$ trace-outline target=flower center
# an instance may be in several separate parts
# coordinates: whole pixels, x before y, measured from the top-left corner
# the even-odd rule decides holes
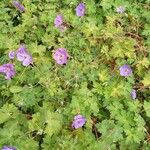
[[[11,69],[8,67],[6,68],[6,72],[10,72]]]
[[[61,54],[59,57],[59,59],[63,59],[65,57]]]
[[[80,121],[77,121],[78,124],[80,124]]]
[[[126,74],[128,71],[128,69],[125,69]]]

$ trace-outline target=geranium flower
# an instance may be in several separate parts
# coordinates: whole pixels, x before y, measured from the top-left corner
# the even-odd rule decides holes
[[[18,150],[16,148],[9,146],[4,146],[3,145],[2,150]]]
[[[72,125],[73,126],[71,127],[76,129],[82,127],[86,122],[86,118],[81,115],[76,115],[74,118]]]
[[[125,7],[121,6],[120,6],[116,8],[116,12],[120,13],[121,14],[125,12]]]
[[[4,64],[1,66],[0,67],[0,73],[6,74],[5,75],[5,79],[10,80],[13,76],[14,78],[16,71],[15,73],[15,69],[13,65],[14,64],[11,64],[7,63],[9,64]]]
[[[13,5],[19,10],[22,12],[26,11],[25,10],[25,7],[19,2],[17,1],[13,1]]]
[[[62,25],[64,21],[63,18],[63,16],[61,15],[57,15],[54,21],[55,28],[56,27],[58,27]]]
[[[62,32],[63,32],[68,28],[66,26],[62,15],[57,15],[54,21],[54,23],[55,27],[56,27]]]
[[[85,8],[86,10],[85,5],[84,3],[81,3],[76,7],[75,12],[76,10],[76,15],[80,17],[84,16],[85,14]]]
[[[136,94],[137,96],[136,91],[137,90],[132,89],[131,94],[132,99],[135,100],[136,98]]]
[[[64,48],[59,48],[54,52],[53,57],[58,64],[62,65],[67,63],[68,55],[67,50]]]
[[[18,62],[19,61],[21,61],[23,66],[28,66],[32,63],[33,63],[32,57],[27,51],[24,45],[21,45],[17,51],[16,54]]]
[[[119,70],[120,70],[120,74],[121,76],[125,76],[126,77],[131,75],[132,74],[132,70],[129,65],[125,65],[121,66]]]

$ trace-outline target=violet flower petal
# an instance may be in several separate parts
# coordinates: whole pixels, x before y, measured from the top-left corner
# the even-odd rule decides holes
[[[134,89],[132,89],[131,94],[132,99],[135,100],[137,95],[136,92],[136,90]]]
[[[29,66],[32,62],[32,57],[27,51],[24,45],[21,45],[17,51],[16,56],[17,56],[17,60],[22,62],[23,66]]]
[[[18,150],[14,147],[8,146],[4,146],[3,145],[2,150]]]
[[[125,7],[121,6],[120,6],[116,8],[116,12],[120,13],[121,14],[125,12]]]
[[[58,27],[63,24],[63,16],[61,15],[57,15],[54,21],[55,28],[56,27]]]
[[[81,127],[85,124],[86,120],[86,118],[81,115],[76,115],[74,118],[72,125],[73,126],[71,127],[76,129]]]
[[[22,66],[29,66],[32,62],[32,57],[30,55],[26,55],[26,58],[24,59],[22,64],[24,65]]]

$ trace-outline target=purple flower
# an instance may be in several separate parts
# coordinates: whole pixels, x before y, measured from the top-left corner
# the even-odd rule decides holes
[[[9,64],[4,64],[1,66],[0,67],[0,73],[6,74],[5,75],[5,79],[9,80],[13,77],[15,76],[15,70],[13,64],[11,64],[7,63]]]
[[[15,55],[15,51],[10,51],[9,53],[9,57],[10,59],[14,59]]]
[[[57,15],[54,22],[55,27],[56,27],[62,32],[64,32],[67,28],[65,25],[64,20],[62,15]]]
[[[132,89],[131,94],[132,99],[135,100],[136,98],[136,94],[137,96],[136,91],[137,90]]]
[[[16,148],[8,146],[4,146],[3,145],[2,150],[18,150]]]
[[[120,13],[124,13],[125,11],[125,7],[121,6],[120,6],[116,8],[116,12]]]
[[[53,57],[58,64],[62,65],[67,63],[68,55],[67,50],[64,48],[59,48],[54,52]]]
[[[86,120],[86,118],[81,115],[76,115],[74,118],[72,125],[73,126],[71,127],[76,129],[81,127],[85,124]]]
[[[122,76],[126,76],[124,77],[129,76],[132,74],[132,70],[129,65],[124,65],[122,66],[121,66],[119,70],[120,70],[120,75]]]
[[[19,10],[22,12],[26,11],[25,10],[25,7],[19,2],[17,1],[13,1],[13,5]]]
[[[21,45],[17,51],[16,53],[17,59],[18,60],[22,62],[23,66],[28,66],[33,62],[32,57],[27,51],[24,45]]]
[[[57,27],[58,27],[62,25],[64,21],[63,18],[63,16],[61,15],[57,15],[54,22],[56,28]]]
[[[84,16],[85,14],[85,8],[86,10],[85,5],[84,3],[81,3],[76,7],[75,12],[76,10],[76,15],[80,17]]]

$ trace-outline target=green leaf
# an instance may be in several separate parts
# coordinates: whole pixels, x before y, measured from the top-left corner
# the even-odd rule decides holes
[[[24,89],[20,86],[11,86],[10,88],[10,92],[13,93],[18,93],[22,91]]]
[[[62,120],[62,119],[60,115],[55,113],[50,113],[48,114],[47,115],[47,120],[46,121],[47,125],[45,130],[45,134],[46,133],[51,136],[54,134],[60,133],[59,132],[62,126],[61,124]]]
[[[150,84],[150,74],[146,74],[144,77],[144,80],[143,78],[142,82],[144,85],[145,86],[149,86]]]
[[[145,111],[147,116],[150,117],[150,102],[144,101],[144,109]]]
[[[115,124],[113,120],[103,120],[101,123],[97,124],[98,129],[101,134],[102,132],[102,137],[101,137],[102,139],[107,141],[107,143],[111,143],[110,144],[114,142],[118,142],[117,141],[122,139],[123,138],[122,133],[123,132],[121,127],[120,127],[116,125]]]
[[[10,119],[14,114],[14,117],[17,112],[17,111],[16,107],[12,104],[8,104],[8,103],[4,105],[0,110],[0,117],[1,115],[0,120],[0,124],[5,122]]]
[[[101,2],[101,6],[102,6],[104,10],[108,10],[109,9],[113,6],[114,2],[114,0],[102,0]]]

